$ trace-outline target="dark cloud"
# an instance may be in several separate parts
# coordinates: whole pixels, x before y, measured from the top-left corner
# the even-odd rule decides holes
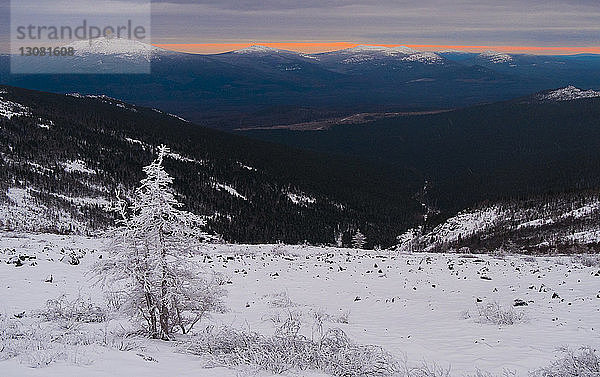
[[[594,46],[600,45],[600,0],[314,0],[154,0],[152,9],[153,19],[153,40],[160,43],[204,43],[234,41],[282,41],[305,40],[345,41],[363,43],[450,44],[499,44],[552,45],[563,46],[572,44]],[[0,15],[4,14],[2,4],[8,4],[9,0],[0,0]],[[117,3],[143,0],[113,0]],[[0,27],[0,42],[5,31]],[[40,3],[55,0],[40,0]]]
[[[364,43],[398,43],[449,44],[454,43],[485,44],[494,43],[535,45],[539,43],[559,45],[574,43],[585,45],[597,45],[600,38],[600,0],[399,0],[193,0],[157,0],[154,7],[155,38],[166,38],[172,40],[183,38],[190,42],[198,42],[222,40],[341,40]]]
[[[179,0],[154,0],[155,3],[209,5],[224,9],[249,10],[261,10],[265,11],[274,10],[338,8],[359,5],[383,9],[394,8],[434,8],[451,10],[457,7],[485,8],[506,7],[525,10],[533,6],[556,7],[574,7],[578,8],[585,7],[598,7],[598,0],[422,0],[418,1],[410,0],[294,0]]]

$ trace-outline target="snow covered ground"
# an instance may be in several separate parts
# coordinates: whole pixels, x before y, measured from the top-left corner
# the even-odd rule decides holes
[[[554,359],[556,347],[600,346],[600,265],[587,267],[570,257],[536,257],[445,254],[408,254],[300,246],[268,245],[207,245],[204,254],[194,257],[206,267],[225,275],[228,312],[214,315],[198,327],[198,332],[210,325],[225,325],[272,335],[276,324],[291,313],[302,320],[301,332],[309,337],[315,330],[315,317],[325,318],[324,327],[340,327],[355,343],[380,345],[396,356],[417,364],[425,360],[452,369],[452,376],[460,376],[478,369],[498,373],[507,368],[525,376],[529,370],[548,365]],[[94,285],[90,268],[101,256],[102,239],[41,234],[0,233],[0,318],[11,323],[25,323],[46,306],[46,301],[65,294],[72,299],[80,297],[100,305],[104,302],[101,286]],[[76,350],[77,358],[57,361],[44,368],[31,368],[31,358],[20,356],[6,359],[0,350],[0,375],[8,377],[19,376],[215,376],[270,375],[250,367],[233,369],[211,365],[207,359],[175,352],[176,343],[140,339],[135,340],[137,347],[127,351],[100,345],[82,345]],[[519,319],[512,325],[494,325],[481,320],[477,306],[496,303]],[[323,376],[316,372],[287,372],[288,376]],[[98,324],[85,324],[90,332],[99,330]],[[522,300],[522,306],[514,307],[515,300]]]

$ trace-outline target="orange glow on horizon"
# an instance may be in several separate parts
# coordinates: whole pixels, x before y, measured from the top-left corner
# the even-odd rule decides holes
[[[315,53],[332,51],[355,47],[362,44],[346,42],[258,42],[256,43],[213,43],[191,44],[154,44],[158,47],[170,50],[192,53],[205,54],[213,54],[226,52],[241,49],[255,45],[261,45],[278,49],[295,51],[305,53]],[[391,47],[406,46],[418,50],[438,51],[447,50],[458,50],[468,52],[481,52],[491,50],[508,53],[544,54],[559,55],[565,55],[585,53],[600,54],[600,47],[551,47],[529,46],[487,46],[483,45],[479,46],[469,45],[420,45],[408,44],[404,45],[394,44],[372,44],[379,46]]]

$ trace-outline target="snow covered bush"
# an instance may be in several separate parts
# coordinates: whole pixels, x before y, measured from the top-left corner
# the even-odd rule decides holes
[[[273,293],[265,296],[267,299],[269,304],[274,307],[279,308],[289,308],[297,306],[297,304],[293,302],[286,291],[280,291],[282,292]]]
[[[562,356],[557,360],[547,367],[539,369],[530,373],[530,377],[596,377],[600,376],[600,356],[597,351],[589,347],[583,347],[576,351],[565,348],[561,349]]]
[[[429,365],[427,362],[422,362],[421,365],[414,367],[409,367],[407,362],[405,360],[404,365],[402,372],[402,375],[406,377],[450,377],[450,368],[445,368],[441,367],[434,363]]]
[[[401,370],[401,366],[395,358],[380,347],[368,345],[358,345],[351,342],[343,331],[338,329],[330,329],[315,341],[298,334],[298,323],[286,321],[273,336],[266,336],[252,332],[246,332],[227,327],[217,329],[209,328],[204,332],[192,336],[179,348],[183,352],[198,355],[212,355],[219,363],[230,366],[243,365],[255,366],[273,373],[283,373],[290,370],[317,370],[336,376],[352,377],[365,376],[394,376]]]
[[[68,324],[75,322],[90,323],[103,322],[107,320],[107,314],[105,309],[95,304],[88,300],[78,297],[70,302],[65,295],[62,295],[56,299],[47,300],[46,309],[38,313],[47,321],[57,321]]]
[[[344,324],[348,324],[349,322],[350,311],[344,311],[339,314],[335,315],[330,314],[319,308],[318,310],[313,310],[312,315],[316,325],[323,326],[323,323],[328,322]]]
[[[583,254],[572,257],[572,263],[580,263],[585,266],[588,267],[599,267],[600,265],[600,255],[584,254]]]
[[[110,242],[105,251],[107,255],[100,263],[97,270],[113,294],[118,293],[130,316],[145,323],[148,334],[153,338],[170,339],[176,328],[187,334],[209,311],[222,309],[221,298],[224,292],[210,274],[203,273],[199,267],[192,263],[190,258],[205,240],[211,237],[199,230],[206,223],[200,217],[180,209],[182,205],[175,197],[171,189],[173,179],[163,168],[163,158],[170,153],[167,147],[161,145],[157,159],[144,169],[146,176],[136,190],[129,207],[123,200],[119,200],[117,208],[120,218],[117,228],[109,232]]]
[[[477,312],[475,316],[476,322],[484,324],[505,325],[512,325],[526,321],[526,317],[524,312],[514,310],[512,307],[504,308],[497,302],[493,302],[489,303],[477,303]],[[473,317],[474,316],[468,311],[463,313],[464,319]]]
[[[79,324],[74,323],[68,328],[52,322],[41,322],[35,319],[20,320],[0,318],[0,360],[4,360],[17,357],[23,363],[34,368],[45,367],[57,361],[65,361],[76,364],[89,364],[92,360],[87,354],[87,346],[100,343],[102,338],[99,333],[82,328]]]
[[[45,316],[27,317],[21,319],[11,318],[0,315],[0,361],[15,358],[21,363],[33,368],[41,368],[46,367],[56,362],[64,362],[77,365],[90,365],[101,346],[124,351],[128,351],[140,348],[138,341],[139,335],[122,329],[110,330],[105,323],[102,328],[92,323],[88,323],[72,321],[67,324],[63,315],[57,315],[58,321],[52,320],[47,321]]]
[[[199,269],[193,270],[186,268],[175,272],[174,284],[173,288],[175,293],[172,302],[171,310],[172,316],[169,321],[170,326],[169,333],[173,333],[176,327],[184,334],[191,332],[194,327],[200,320],[205,318],[209,313],[214,312],[222,313],[227,311],[222,299],[226,293],[225,289],[221,286],[219,276],[213,273],[200,273]]]
[[[502,373],[501,374],[497,374],[477,369],[475,373],[470,374],[463,376],[466,377],[517,377],[517,373],[515,371],[508,369],[504,369]]]

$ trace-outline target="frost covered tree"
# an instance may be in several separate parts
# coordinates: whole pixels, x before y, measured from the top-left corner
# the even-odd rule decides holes
[[[352,244],[354,248],[361,249],[366,243],[366,236],[361,233],[360,229],[353,235],[352,240]]]
[[[173,178],[164,170],[163,160],[170,151],[167,147],[161,146],[156,160],[144,168],[146,176],[137,188],[129,205],[120,198],[116,209],[120,218],[116,228],[109,233],[111,241],[106,248],[107,256],[100,265],[99,271],[120,296],[131,316],[142,319],[146,323],[149,335],[154,338],[169,339],[177,328],[186,334],[207,312],[222,309],[223,290],[217,282],[203,274],[191,260],[190,256],[209,236],[200,230],[204,223],[203,219],[191,213],[181,210],[182,205],[175,197],[171,188]]]
[[[343,247],[343,232],[341,231],[337,231],[335,234],[335,243],[337,247]]]

